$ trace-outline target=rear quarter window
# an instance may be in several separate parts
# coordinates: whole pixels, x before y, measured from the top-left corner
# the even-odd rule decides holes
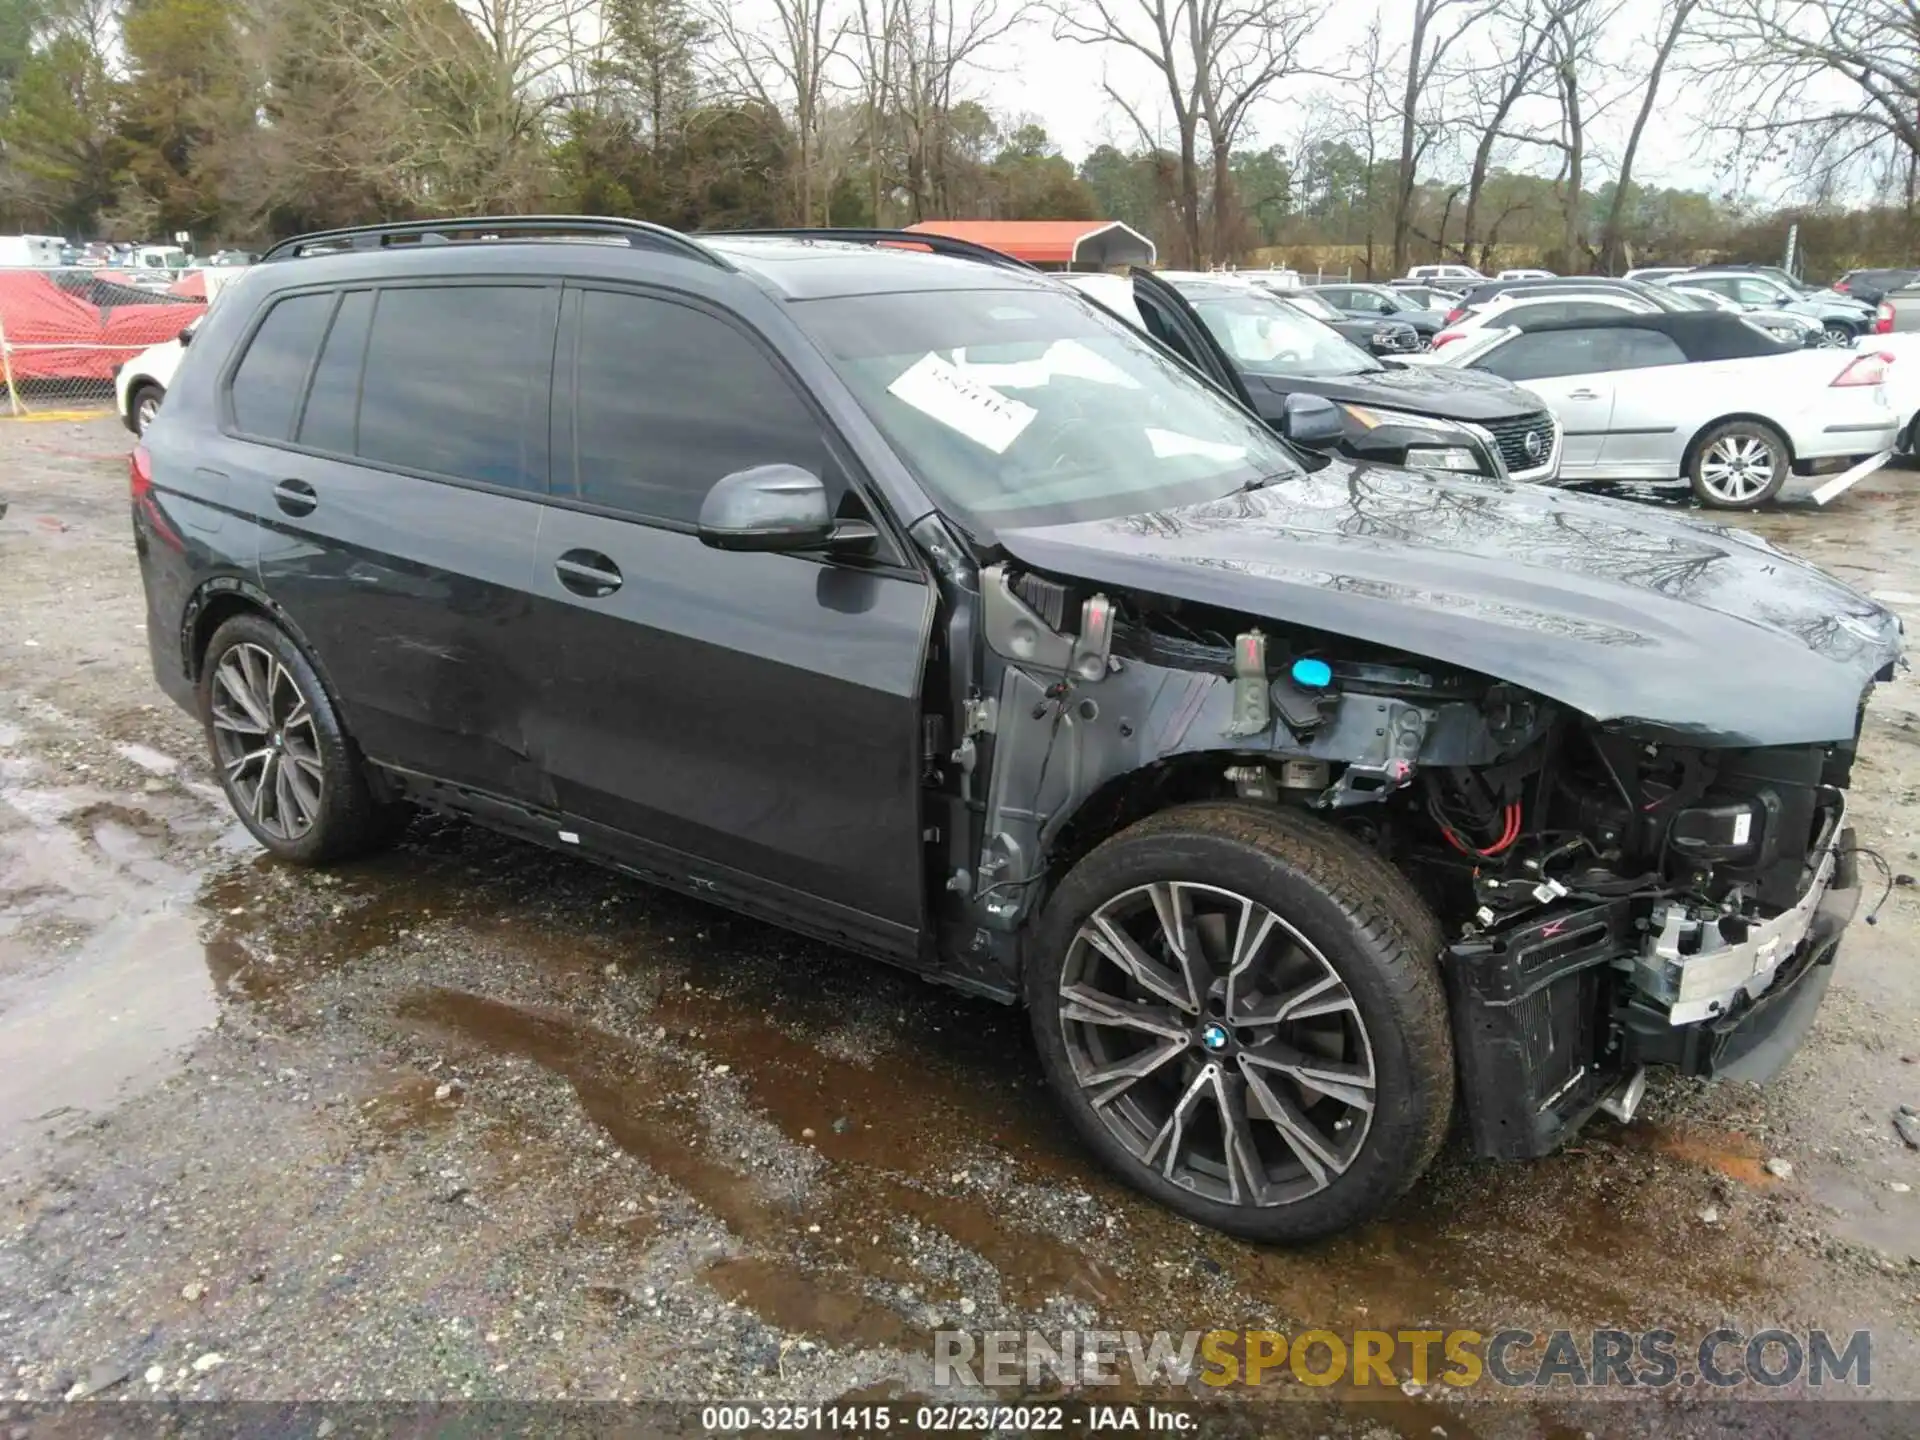
[[[242,433],[280,441],[287,439],[335,300],[333,293],[292,295],[275,301],[254,333],[234,373],[229,391],[235,428]]]

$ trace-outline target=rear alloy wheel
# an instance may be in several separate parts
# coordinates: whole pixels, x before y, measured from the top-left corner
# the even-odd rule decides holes
[[[1068,875],[1042,923],[1043,947],[1029,971],[1028,997],[1042,1062],[1057,1096],[1089,1145],[1127,1182],[1199,1223],[1258,1240],[1304,1240],[1341,1230],[1371,1215],[1408,1188],[1429,1164],[1444,1134],[1454,1097],[1451,1038],[1437,967],[1439,927],[1397,871],[1323,822],[1287,811],[1220,803],[1166,811],[1109,840]]]
[[[1784,485],[1791,469],[1786,441],[1768,426],[1748,421],[1734,421],[1715,426],[1697,444],[1688,475],[1697,499],[1707,507],[1723,509],[1753,509],[1774,497]]]
[[[405,809],[379,803],[370,789],[362,760],[342,727],[333,704],[311,663],[285,632],[261,615],[247,613],[223,623],[211,639],[202,664],[199,685],[200,708],[217,773],[236,814],[264,847],[283,859],[311,865],[344,858],[378,847],[396,834]]]

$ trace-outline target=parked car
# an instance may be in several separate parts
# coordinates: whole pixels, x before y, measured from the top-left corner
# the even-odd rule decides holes
[[[1428,344],[1416,326],[1403,316],[1365,318],[1348,315],[1314,292],[1303,290],[1278,297],[1298,311],[1331,328],[1376,356],[1406,356],[1425,350]]]
[[[1338,403],[1340,424],[1317,443],[1351,458],[1418,469],[1550,481],[1557,471],[1558,431],[1538,401],[1514,386],[1376,359],[1288,302],[1259,291],[1200,279],[1169,285],[1165,275],[1136,270],[1132,276],[1070,275],[1061,278],[1169,348],[1284,434],[1294,421],[1298,400],[1314,396]]]
[[[1832,292],[1808,293],[1791,289],[1772,276],[1756,272],[1712,270],[1701,268],[1687,273],[1684,282],[1689,288],[1712,291],[1748,308],[1781,310],[1810,316],[1821,323],[1829,346],[1848,347],[1871,328],[1873,308]]]
[[[1407,273],[1406,279],[1413,282],[1447,284],[1456,283],[1469,284],[1481,282],[1488,278],[1472,267],[1458,264],[1413,265]]]
[[[204,725],[216,776],[258,844],[291,863],[338,861],[390,838],[407,802],[450,812],[1028,1008],[1043,1075],[1086,1145],[1127,1182],[1193,1221],[1264,1241],[1325,1235],[1379,1211],[1421,1175],[1458,1114],[1480,1154],[1533,1157],[1567,1140],[1599,1107],[1630,1116],[1648,1066],[1758,1078],[1783,1064],[1813,1019],[1860,891],[1844,800],[1866,695],[1899,661],[1899,621],[1871,599],[1753,538],[1583,496],[1304,457],[1159,346],[1043,274],[944,238],[690,237],[632,221],[477,218],[310,236],[272,249],[205,320],[131,466],[131,510],[158,683]]]
[[[1532,280],[1557,278],[1554,271],[1536,268],[1513,268],[1500,270],[1495,278],[1502,280]]]
[[[1743,316],[1749,322],[1765,330],[1775,339],[1804,348],[1832,348],[1831,339],[1821,322],[1809,316],[1782,310],[1746,307],[1712,290],[1697,289],[1677,280],[1654,286],[1656,291],[1671,295],[1689,308],[1699,310],[1717,310]]]
[[[1411,303],[1414,307],[1442,314],[1456,303],[1463,289],[1405,280],[1386,281],[1386,288]]]
[[[1476,308],[1438,334],[1433,345],[1436,353],[1458,344],[1487,329],[1514,326],[1522,321],[1541,322],[1606,318],[1619,313],[1660,314],[1659,307],[1636,295],[1598,290],[1548,294],[1504,293]]]
[[[1692,267],[1680,266],[1664,266],[1635,268],[1627,270],[1622,278],[1643,283],[1658,283],[1686,273]]]
[[[1430,345],[1433,337],[1444,326],[1444,312],[1423,307],[1409,295],[1384,285],[1342,283],[1314,285],[1306,293],[1319,297],[1345,316],[1354,319],[1388,319],[1410,325],[1426,345]]]
[[[1883,465],[1897,437],[1897,423],[1885,391],[1886,357],[1791,348],[1773,340],[1740,317],[1716,312],[1620,314],[1535,322],[1522,318],[1444,348],[1445,362],[1497,374],[1539,395],[1557,415],[1565,434],[1561,477],[1688,482],[1702,505],[1723,509],[1753,509],[1778,495],[1792,476],[1844,470],[1816,492],[1829,498]]]
[[[115,394],[119,417],[136,436],[143,436],[156,417],[184,353],[206,312],[201,312],[173,338],[148,348],[120,367],[115,375]]]
[[[1833,290],[1865,305],[1877,307],[1887,294],[1913,283],[1920,275],[1920,271],[1912,268],[1895,269],[1860,269],[1849,271],[1834,282]]]
[[[1809,295],[1822,293],[1822,289],[1780,266],[1735,261],[1706,263],[1692,267],[1693,273],[1738,273],[1764,276],[1790,293]]]
[[[1489,282],[1468,292],[1448,315],[1446,334],[1455,333],[1467,318],[1491,305],[1515,298],[1566,298],[1610,295],[1630,298],[1657,310],[1673,312],[1696,311],[1708,308],[1730,308],[1747,316],[1777,338],[1805,344],[1825,343],[1824,326],[1804,314],[1740,306],[1711,290],[1683,288],[1672,282],[1653,283],[1586,275],[1527,282]]]
[[[1920,330],[1920,281],[1885,294],[1878,306],[1871,327],[1871,332],[1877,336]]]

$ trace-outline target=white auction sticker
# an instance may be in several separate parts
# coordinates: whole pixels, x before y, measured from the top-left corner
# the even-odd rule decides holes
[[[938,355],[929,353],[900,375],[888,388],[891,394],[995,454],[1003,454],[1036,417],[1035,409],[970,379]]]

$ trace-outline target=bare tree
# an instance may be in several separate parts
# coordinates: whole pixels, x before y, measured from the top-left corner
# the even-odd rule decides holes
[[[1693,25],[1702,54],[1695,68],[1713,84],[1717,110],[1731,117],[1720,125],[1789,164],[1801,179],[1827,192],[1845,184],[1861,159],[1895,154],[1905,163],[1920,155],[1920,5],[1913,0],[1701,0]]]
[[[1436,83],[1453,48],[1485,19],[1495,5],[1488,0],[1414,0],[1412,28],[1405,56],[1404,85],[1399,109],[1400,131],[1399,168],[1394,210],[1392,263],[1396,274],[1403,271],[1407,262],[1419,165],[1443,131],[1442,114],[1444,107]]]
[[[1658,98],[1665,69],[1687,28],[1698,0],[1669,0],[1669,6],[1638,111],[1623,150],[1613,193],[1603,225],[1599,256],[1602,272],[1611,274],[1622,266],[1622,226],[1632,182],[1633,170],[1641,140]]]
[[[1189,59],[1185,11],[1195,0],[1048,0],[1056,37],[1091,45],[1113,46],[1139,55],[1153,67],[1163,85],[1177,139],[1176,149],[1178,169],[1176,204],[1186,262],[1198,263],[1202,254],[1198,146],[1201,105],[1198,80]],[[1158,150],[1161,134],[1111,82],[1103,82],[1104,91],[1132,123],[1144,148]]]
[[[1176,135],[1179,171],[1178,208],[1184,246],[1189,260],[1226,259],[1234,253],[1231,150],[1246,131],[1252,109],[1283,78],[1300,70],[1297,51],[1324,11],[1316,0],[1048,0],[1056,37],[1131,51],[1149,62],[1162,82]],[[1120,91],[1107,82],[1106,94],[1129,118],[1146,149],[1159,149],[1159,133]],[[1214,224],[1208,241],[1203,242],[1199,132],[1206,125]]]
[[[1212,259],[1225,262],[1237,252],[1232,163],[1232,149],[1245,132],[1252,108],[1284,78],[1299,72],[1298,47],[1322,18],[1325,9],[1304,0],[1187,0],[1187,19],[1197,101],[1207,126],[1211,157]]]
[[[1602,32],[1625,0],[1563,0],[1549,22],[1551,59],[1562,111],[1561,135],[1557,143],[1564,154],[1561,255],[1562,273],[1574,273],[1589,266],[1585,251],[1585,165],[1587,154],[1586,72]]]
[[[1538,96],[1553,82],[1549,55],[1551,30],[1565,0],[1501,0],[1488,17],[1499,26],[1495,39],[1500,62],[1484,69],[1476,67],[1467,77],[1467,87],[1473,96],[1478,134],[1466,189],[1459,252],[1462,261],[1472,265],[1484,192],[1494,157],[1501,142],[1538,143],[1536,135],[1516,133],[1512,128],[1516,112],[1526,100]]]
[[[907,189],[915,220],[950,209],[949,175],[952,137],[949,124],[964,73],[984,67],[985,53],[1024,24],[1030,12],[1026,0],[888,0],[898,7],[900,18],[890,70],[890,104],[904,132]]]
[[[797,152],[794,166],[795,202],[800,223],[813,224],[815,217],[818,161],[823,149],[823,130],[830,87],[829,75],[850,39],[855,15],[844,0],[771,0],[771,23],[756,24],[727,0],[710,0],[704,15],[719,46],[724,82],[740,95],[792,116]]]

